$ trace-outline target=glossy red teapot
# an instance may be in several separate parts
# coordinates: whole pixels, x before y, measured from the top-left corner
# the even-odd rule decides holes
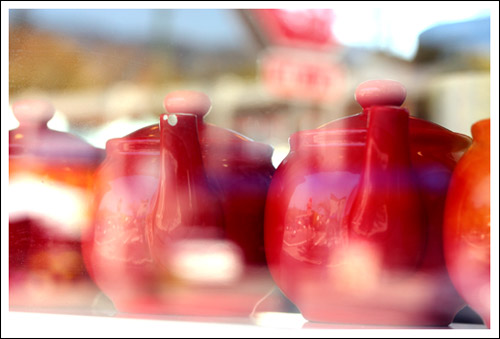
[[[487,327],[490,327],[490,119],[479,121],[472,126],[473,144],[458,163],[453,173],[450,183],[446,202],[444,230],[445,259],[451,279],[460,294],[470,306],[481,316]]]
[[[53,117],[55,110],[51,103],[41,100],[21,100],[12,104],[13,112],[19,123],[19,127],[9,132],[9,291],[9,306],[14,307],[33,308],[90,306],[99,291],[89,277],[84,265],[81,250],[81,231],[90,224],[93,177],[94,172],[104,157],[104,151],[94,147],[74,135],[49,129],[46,123]]]
[[[459,158],[471,143],[470,138],[452,132],[435,124],[409,116],[409,112],[400,106],[405,100],[406,90],[399,82],[386,80],[366,81],[356,89],[356,100],[364,108],[360,114],[333,121],[317,129],[297,132],[290,137],[290,152],[278,168],[273,178],[268,194],[265,225],[265,248],[270,271],[276,283],[309,321],[362,324],[418,326],[445,326],[452,322],[455,314],[464,304],[452,285],[446,270],[442,245],[442,230],[444,203],[451,174]]]
[[[203,93],[188,91],[177,91],[166,96],[164,102],[167,113],[160,116],[159,123],[139,130],[123,138],[109,140],[106,145],[107,157],[96,176],[94,225],[85,236],[83,247],[87,266],[95,282],[112,301],[117,309],[123,312],[192,315],[234,315],[249,314],[255,304],[273,286],[265,265],[263,237],[264,206],[268,187],[275,169],[271,163],[272,147],[251,140],[232,131],[217,127],[202,120],[211,107],[210,99]]]

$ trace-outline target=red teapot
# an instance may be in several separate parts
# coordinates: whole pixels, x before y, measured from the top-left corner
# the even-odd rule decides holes
[[[290,137],[290,152],[275,172],[268,194],[265,221],[265,246],[269,269],[276,283],[309,321],[360,324],[419,326],[445,326],[452,322],[455,314],[464,304],[451,283],[445,266],[442,242],[443,211],[450,176],[458,160],[471,143],[470,138],[452,132],[435,124],[410,116],[407,109],[400,107],[406,96],[406,90],[400,83],[388,80],[375,80],[362,83],[356,90],[356,99],[364,110],[359,114],[333,121],[315,130],[298,131]]]
[[[204,93],[189,91],[177,91],[166,96],[164,102],[167,113],[160,116],[159,124],[145,127],[122,138],[109,140],[106,145],[107,156],[96,176],[94,219],[93,226],[86,234],[83,249],[87,267],[98,286],[111,299],[118,310],[123,312],[192,315],[234,315],[249,314],[257,301],[265,295],[272,286],[265,262],[263,231],[265,201],[268,187],[275,169],[271,163],[272,147],[252,140],[236,133],[204,122],[203,118],[211,108],[211,101]]]
[[[81,231],[90,224],[93,174],[104,157],[103,150],[93,147],[81,139],[68,133],[59,132],[48,128],[47,123],[53,116],[55,112],[53,105],[43,100],[22,100],[13,103],[13,112],[19,123],[19,127],[9,132],[9,301],[10,307],[54,307],[61,308],[65,307],[90,306],[99,291],[86,272],[81,252]]]
[[[482,318],[488,328],[490,327],[490,118],[476,122],[472,127],[473,144],[458,163],[454,171],[450,183],[446,203],[444,225],[444,242],[445,258],[449,274],[457,290],[465,300]]]

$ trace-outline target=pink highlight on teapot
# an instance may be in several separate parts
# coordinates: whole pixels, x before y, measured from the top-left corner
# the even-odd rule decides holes
[[[364,108],[367,108],[373,106],[401,106],[406,97],[406,89],[401,83],[391,80],[371,80],[361,83],[357,88],[355,94],[355,98],[360,105]]]
[[[169,113],[181,113],[192,114],[200,116],[205,116],[210,110],[212,105],[209,97],[205,94],[201,92],[185,90],[181,90],[172,92],[165,96],[163,103],[165,110]]]
[[[33,99],[26,99],[15,102],[12,107],[13,113],[16,118],[19,122],[21,126],[42,125],[46,124],[53,117],[55,113],[55,109],[53,105],[49,102],[43,100]]]

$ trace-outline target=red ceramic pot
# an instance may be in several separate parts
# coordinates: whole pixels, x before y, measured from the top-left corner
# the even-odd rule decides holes
[[[458,159],[471,143],[470,139],[434,124],[410,116],[406,109],[399,107],[405,99],[406,91],[402,85],[393,81],[368,81],[359,86],[356,92],[356,98],[363,108],[362,113],[331,122],[317,129],[298,132],[290,137],[291,151],[278,168],[272,180],[267,199],[265,228],[265,246],[269,268],[276,283],[309,321],[387,325],[435,326],[448,325],[458,310],[464,305],[450,281],[446,270],[442,246],[442,226],[444,205],[449,179]]]
[[[211,106],[209,98],[200,92],[179,91],[169,94],[163,103],[168,113],[161,115],[158,124],[143,128],[123,138],[109,140],[106,146],[107,157],[97,174],[94,223],[83,246],[87,266],[96,283],[111,299],[119,311],[128,312],[194,315],[238,315],[250,313],[254,305],[272,287],[272,281],[266,272],[263,238],[263,220],[266,194],[274,169],[271,162],[272,148],[268,145],[255,142],[234,132],[214,126],[203,121]]]
[[[48,129],[46,124],[52,117],[55,111],[50,103],[38,100],[23,100],[13,104],[13,113],[20,123],[19,127],[9,132],[9,260],[10,306],[31,307],[61,307],[90,306],[98,290],[87,274],[81,254],[81,230],[89,225],[91,217],[92,181],[93,174],[104,156],[103,150],[95,148],[73,135]]]
[[[472,308],[477,311],[489,328],[490,324],[490,119],[477,122],[472,127],[473,142],[471,147],[459,161],[451,179],[446,204],[444,241],[446,262],[450,276],[459,293]]]

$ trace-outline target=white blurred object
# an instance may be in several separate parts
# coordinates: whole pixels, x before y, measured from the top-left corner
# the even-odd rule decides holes
[[[190,283],[211,284],[225,284],[232,283],[239,279],[243,272],[243,260],[238,246],[228,241],[222,240],[200,239],[190,239],[177,242],[173,247],[173,254],[170,267],[171,272],[178,278]]]
[[[487,72],[461,72],[459,73],[443,74],[431,80],[428,85],[428,109],[431,115],[431,120],[436,123],[455,132],[471,136],[471,126],[476,122],[490,117],[490,74]]]
[[[479,2],[468,2],[454,3],[451,7],[449,2],[436,2],[425,4],[414,2],[382,4],[375,2],[363,4],[363,10],[361,11],[357,2],[336,2],[332,7],[335,14],[335,18],[332,29],[337,40],[342,44],[347,46],[373,48],[386,51],[407,60],[413,59],[418,47],[418,35],[432,26],[448,23],[487,17],[490,15],[490,5]]]
[[[272,157],[272,162],[274,167],[277,168],[288,154],[290,149],[288,144],[281,144],[274,147],[274,151]]]
[[[45,226],[56,229],[58,233],[78,239],[82,228],[88,223],[88,198],[84,190],[62,184],[45,178],[27,174],[15,175],[9,180],[9,200],[8,204],[9,214],[9,219],[13,221],[27,217],[31,217],[46,221]]]

